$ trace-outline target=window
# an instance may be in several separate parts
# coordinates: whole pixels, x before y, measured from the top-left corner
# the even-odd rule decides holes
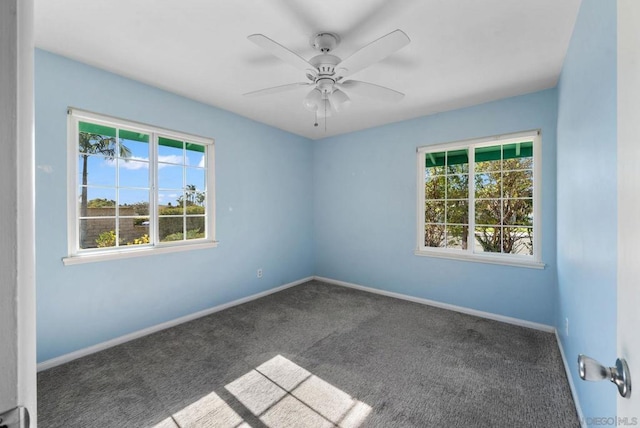
[[[468,260],[542,268],[540,252],[540,202],[538,181],[540,165],[540,137],[538,131],[418,148],[418,236],[417,255],[468,259]]]
[[[213,140],[71,109],[69,113],[69,257],[64,260],[66,264],[88,260],[146,254],[142,250],[171,250],[215,246],[214,231]]]

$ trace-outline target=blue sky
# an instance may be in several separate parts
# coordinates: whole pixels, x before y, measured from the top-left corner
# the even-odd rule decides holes
[[[149,143],[129,140],[121,140],[123,144],[131,151],[131,156],[127,159],[109,159],[103,156],[95,155],[89,156],[87,165],[88,177],[88,200],[99,198],[116,200],[116,176],[118,172],[121,187],[119,197],[119,204],[142,202],[149,202]],[[164,205],[170,202],[175,205],[177,198],[181,196],[185,185],[195,185],[197,190],[201,191],[205,189],[205,154],[201,152],[158,145],[158,203]],[[82,156],[78,157],[78,182],[81,183],[82,165]]]

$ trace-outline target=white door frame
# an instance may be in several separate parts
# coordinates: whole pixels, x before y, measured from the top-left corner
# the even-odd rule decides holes
[[[638,334],[640,330],[640,230],[638,222],[640,218],[640,166],[637,161],[640,157],[640,33],[637,26],[640,21],[640,2],[636,0],[617,0],[617,18],[618,22],[617,35],[617,115],[618,211],[618,249],[617,328],[617,356],[627,360],[632,384],[632,391],[629,399],[618,397],[617,404],[617,417],[631,426],[640,423],[640,340]]]
[[[36,390],[35,269],[35,224],[34,207],[35,203],[34,172],[34,86],[33,63],[34,52],[33,33],[33,0],[0,0],[0,151],[0,230],[2,234],[0,241],[0,337],[0,413],[18,406],[26,407],[31,416],[31,428],[37,425]]]

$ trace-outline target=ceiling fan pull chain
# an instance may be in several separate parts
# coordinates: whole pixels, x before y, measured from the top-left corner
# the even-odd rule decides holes
[[[324,124],[325,132],[326,134],[327,128],[327,103],[326,101],[322,104],[324,104],[324,120],[325,118]]]

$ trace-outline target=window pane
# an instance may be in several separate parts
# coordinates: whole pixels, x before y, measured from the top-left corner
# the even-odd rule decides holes
[[[176,204],[177,205],[167,206],[163,206],[159,207],[158,215],[162,216],[175,216],[180,215],[180,216],[184,215],[184,207]]]
[[[533,197],[533,172],[530,170],[522,170],[518,171],[504,172],[503,177],[503,190],[505,198],[526,197]]]
[[[532,169],[533,165],[533,158],[506,159],[503,162],[503,170],[507,171],[512,170]]]
[[[162,215],[164,210],[182,206],[180,203],[182,196],[183,198],[183,193],[182,189],[177,191],[162,191],[158,192],[158,206],[159,214]],[[182,211],[179,212],[182,213]]]
[[[447,151],[447,174],[453,174],[468,173],[468,155],[467,150],[463,150]]]
[[[78,147],[78,151],[81,153],[94,154],[101,154],[107,156],[115,156],[116,152],[116,128],[82,122],[79,122]]]
[[[444,223],[445,219],[445,201],[426,201],[425,204],[425,222],[430,223]]]
[[[119,220],[119,236],[121,244],[126,246],[135,245],[145,245],[150,243],[149,232],[149,218],[135,218],[121,217]]]
[[[186,165],[203,168],[206,166],[205,146],[200,145],[192,143],[186,143]]]
[[[116,132],[115,128],[103,125],[80,121],[79,124],[79,131],[82,132],[92,134],[99,134],[116,137]]]
[[[119,187],[134,187],[149,188],[149,164],[148,162],[125,159],[117,159],[119,174]]]
[[[425,197],[427,200],[432,199],[445,199],[445,184],[446,176],[435,176],[425,179]]]
[[[200,239],[205,238],[205,217],[186,217],[187,229],[187,239]]]
[[[102,156],[80,155],[78,159],[78,183],[96,186],[115,186],[116,181],[115,166],[112,159]]]
[[[439,225],[427,224],[425,227],[425,247],[445,247],[445,228],[443,225]]]
[[[466,200],[460,201],[447,201],[447,211],[446,220],[447,224],[468,224],[468,201]]]
[[[467,199],[469,195],[468,194],[468,174],[461,174],[459,175],[450,175],[446,176],[447,190],[447,199]]]
[[[80,195],[78,204],[80,217],[115,216],[116,195],[115,188],[102,188],[88,187],[80,186],[79,195]],[[86,196],[86,205],[82,204],[83,196],[83,191]]]
[[[445,174],[445,164],[446,152],[436,152],[432,153],[425,153],[425,178],[435,175],[440,175]]]
[[[504,225],[512,225],[533,226],[533,199],[507,199],[503,201]]]
[[[187,184],[184,194],[186,206],[203,206],[206,198],[206,194],[203,190],[203,188],[199,188],[194,184]]]
[[[184,142],[163,137],[159,137],[158,142],[158,160],[159,162],[183,165],[185,161],[184,158]]]
[[[184,216],[166,217],[164,216],[159,218],[159,237],[161,242],[180,241],[184,239]]]
[[[476,227],[475,232],[475,252],[485,252],[500,253],[502,246],[502,231],[500,227]]]
[[[204,202],[206,198],[206,193],[197,191],[192,187],[190,187],[177,196],[174,206],[180,209],[182,213],[185,207],[188,214],[204,214],[205,209]]]
[[[499,198],[501,195],[501,173],[484,173],[475,175],[475,198]]]
[[[140,202],[132,203],[128,204],[127,206],[131,208],[134,216],[140,217],[144,217],[149,216],[150,212],[149,207],[149,202],[147,201],[138,201]]]
[[[145,228],[144,230],[148,231],[150,224],[150,217],[140,216],[134,218],[134,224],[136,227]]]
[[[527,169],[531,169],[533,164],[533,142],[520,142],[518,143],[503,145],[503,157],[504,161],[503,168],[504,170]]]
[[[504,237],[503,252],[506,253],[528,255],[533,255],[533,232],[532,228],[526,228],[520,227],[516,228],[510,227],[504,227]]]
[[[119,215],[123,216],[145,215],[138,211],[142,210],[146,207],[148,212],[149,198],[149,190],[129,189],[120,189],[118,193],[119,199]]]
[[[447,235],[447,247],[450,248],[463,249],[467,249],[468,233],[468,226],[464,225],[465,226],[460,225],[458,226],[447,226],[446,231]]]
[[[101,218],[99,219],[81,219],[79,222],[79,243],[81,249],[96,248],[104,248],[116,246],[115,222],[115,218]]]
[[[122,156],[134,159],[145,160],[149,160],[149,135],[142,133],[120,129],[119,133],[121,150],[121,157],[124,153],[128,153],[128,156]]]
[[[502,145],[496,145],[498,146],[480,147],[475,149],[475,161],[476,163],[475,168],[476,172],[491,172],[500,171],[502,162],[501,160],[502,152]]]
[[[186,214],[189,215],[204,215],[205,213],[205,206],[197,205],[188,205],[186,208]]]
[[[184,168],[181,166],[165,164],[160,163],[158,166],[158,187],[161,189],[180,189],[180,190],[184,188],[183,179],[183,174]]]
[[[498,199],[487,199],[483,200],[476,200],[475,207],[475,223],[479,225],[488,225],[492,226],[501,224],[501,201]]]
[[[195,186],[194,190],[200,192],[204,191],[206,187],[206,174],[204,169],[194,168],[186,168],[186,188],[189,189],[189,186]]]

